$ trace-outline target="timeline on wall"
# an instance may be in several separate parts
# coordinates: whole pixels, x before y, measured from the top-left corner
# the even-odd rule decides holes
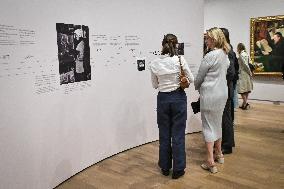
[[[142,36],[137,35],[133,34],[121,35],[116,35],[96,34],[91,35],[92,39],[92,45],[95,49],[95,53],[96,59],[103,56],[104,58],[102,59],[104,66],[108,67],[109,66],[119,66],[123,63],[132,64],[137,65],[138,71],[142,71],[145,70],[146,60],[146,56],[148,60],[156,58],[155,56],[161,55],[161,51],[156,49],[157,50],[150,50],[147,52],[142,48],[143,44],[142,45],[143,40]],[[188,47],[188,43],[179,43],[177,49],[178,47],[178,55],[184,55],[184,47]]]
[[[0,24],[0,78],[11,77],[28,74],[32,73],[32,66],[30,63],[31,60],[33,65],[35,59],[34,54],[30,53],[22,53],[27,49],[32,48],[36,43],[36,32],[32,29],[28,29],[18,28],[14,26],[10,25],[6,25]]]
[[[57,83],[54,79],[56,73],[53,64],[50,63],[55,60],[51,56],[46,60],[35,52],[38,46],[37,41],[37,34],[35,29],[27,27],[23,28],[11,25],[0,24],[0,79],[21,79],[33,77],[34,81],[33,85],[35,94],[38,94],[50,92],[58,90],[56,87]]]
[[[6,25],[0,24],[0,44],[1,46],[22,45],[31,45],[36,43],[35,36],[35,31],[31,29],[27,29],[17,28],[14,26],[10,25]]]
[[[92,45],[95,49],[95,56],[100,56],[98,57],[104,56],[103,61],[104,66],[108,67],[109,66],[115,66],[115,65],[119,66],[123,63],[132,62],[130,63],[136,64],[136,60],[137,56],[141,55],[142,53],[140,49],[141,41],[141,37],[137,35],[115,35],[97,34],[93,34],[92,37]]]
[[[46,56],[43,51],[36,51],[39,46],[43,46],[37,39],[37,33],[35,29],[26,27],[22,28],[16,26],[0,24],[0,78],[30,77],[34,77],[34,91],[37,95],[62,90],[64,94],[68,94],[73,91],[78,91],[91,86],[91,82],[87,82],[94,74],[93,69],[99,64],[108,68],[113,68],[124,65],[133,65],[133,70],[140,71],[144,71],[147,65],[147,59],[150,60],[161,54],[160,49],[154,49],[145,50],[142,36],[135,34],[97,34],[95,33],[89,34],[89,27],[84,25],[80,25],[60,23],[56,23],[56,41],[53,42],[57,45],[57,54],[50,56],[48,51]],[[191,45],[188,43],[179,43],[177,47],[179,55],[184,55],[184,49]],[[190,64],[190,69],[196,69],[194,64]],[[92,57],[89,55],[92,50]],[[82,84],[75,84],[80,81]]]

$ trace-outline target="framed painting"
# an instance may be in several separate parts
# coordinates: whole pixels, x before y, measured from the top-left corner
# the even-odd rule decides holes
[[[254,18],[251,18],[250,23],[250,47],[251,63],[255,66],[254,75],[275,76],[281,76],[284,68],[284,42],[283,38],[284,34],[284,15],[279,15],[277,16],[270,16]]]

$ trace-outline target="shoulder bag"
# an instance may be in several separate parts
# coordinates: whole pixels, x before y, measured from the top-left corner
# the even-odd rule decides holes
[[[180,88],[183,89],[188,88],[190,84],[189,81],[185,75],[185,73],[182,66],[181,62],[181,58],[182,57],[178,56],[179,57],[180,69]]]

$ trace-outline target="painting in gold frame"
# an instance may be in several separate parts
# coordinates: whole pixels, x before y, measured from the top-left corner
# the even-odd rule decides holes
[[[255,68],[254,73],[255,75],[274,76],[282,76],[282,67],[284,58],[284,54],[280,53],[278,57],[275,58],[276,51],[272,51],[275,50],[275,44],[274,35],[279,31],[284,37],[284,15],[280,15],[276,16],[270,16],[254,18],[250,18],[250,49],[251,61]],[[283,38],[281,43],[284,43]],[[279,58],[280,55],[280,60]]]

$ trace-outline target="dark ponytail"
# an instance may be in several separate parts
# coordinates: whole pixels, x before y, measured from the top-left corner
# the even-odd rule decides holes
[[[161,53],[162,55],[169,54],[171,57],[175,55],[179,55],[177,54],[177,50],[176,46],[178,43],[177,37],[175,35],[171,34],[166,34],[168,35],[165,35],[163,40],[162,43],[162,51]]]

